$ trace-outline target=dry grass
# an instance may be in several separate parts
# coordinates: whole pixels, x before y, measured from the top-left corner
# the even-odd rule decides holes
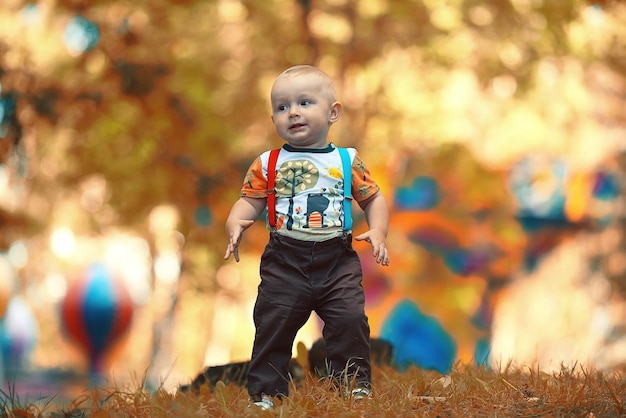
[[[40,406],[32,404],[20,405],[19,400],[10,397],[5,399],[1,416],[8,417],[235,417],[275,416],[286,417],[527,417],[613,417],[626,416],[626,376],[622,371],[606,372],[591,371],[579,366],[564,368],[558,373],[547,373],[532,369],[516,370],[510,367],[498,372],[489,369],[459,365],[448,375],[412,368],[402,374],[391,368],[374,368],[374,393],[371,399],[356,401],[342,397],[326,383],[309,378],[298,388],[292,388],[291,395],[278,404],[274,411],[262,411],[249,405],[245,389],[232,385],[217,384],[213,392],[204,386],[200,394],[184,393],[170,393],[160,390],[152,394],[142,388],[127,391],[116,389],[96,389],[88,391],[63,410],[52,410],[53,401]]]

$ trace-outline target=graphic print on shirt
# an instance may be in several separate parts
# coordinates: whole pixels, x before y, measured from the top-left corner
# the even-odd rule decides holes
[[[339,196],[343,197],[343,175],[341,169],[335,167],[331,167],[327,169],[324,169],[328,171],[328,177],[331,179],[337,180],[337,183],[332,187],[327,190],[325,189],[329,196],[332,202],[334,211],[339,214],[343,212],[344,205],[343,204],[343,199],[338,199]],[[341,223],[337,226],[342,226]]]
[[[319,177],[319,170],[311,161],[305,160],[292,160],[284,162],[278,170],[277,169],[275,188],[277,195],[284,196],[289,198],[289,209],[288,209],[286,226],[288,230],[292,230],[294,221],[294,198],[297,194],[312,188],[317,184]],[[305,217],[310,216],[308,208]],[[296,214],[299,219],[303,215]],[[303,220],[297,219],[300,223]]]
[[[330,200],[321,194],[310,194],[307,198],[307,202],[306,223],[302,228],[323,228],[328,226],[324,224],[324,211],[329,207]]]
[[[275,197],[276,220],[274,230],[282,234],[296,239],[314,241],[332,238],[343,232],[344,222],[344,195],[343,166],[340,153],[331,147],[327,150],[316,152],[293,150],[287,147],[280,150],[275,170],[275,182],[273,190]],[[269,194],[267,169],[271,151],[266,151],[252,162],[245,176],[240,195],[246,198],[267,199]],[[351,185],[354,202],[361,202],[380,190],[354,148],[348,148],[352,161]],[[320,195],[329,200],[319,199]],[[312,197],[309,202],[309,195],[318,197]]]

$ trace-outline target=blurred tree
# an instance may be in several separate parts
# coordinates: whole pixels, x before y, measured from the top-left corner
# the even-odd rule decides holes
[[[161,202],[174,202],[186,216],[187,231],[196,228],[192,215],[198,205],[207,204],[220,218],[229,204],[230,189],[235,188],[248,161],[272,139],[266,102],[269,78],[286,66],[301,62],[320,64],[343,79],[386,58],[393,49],[413,51],[408,64],[416,74],[436,71],[440,76],[424,85],[426,95],[448,83],[460,67],[470,70],[484,89],[496,78],[510,76],[517,86],[515,93],[523,97],[533,83],[537,68],[546,58],[570,55],[582,63],[604,57],[607,65],[624,74],[615,37],[601,51],[573,44],[569,30],[586,13],[598,13],[609,19],[602,6],[623,14],[623,7],[616,3],[588,4],[584,1],[556,2],[499,1],[425,2],[391,2],[379,0],[364,4],[351,0],[329,2],[293,1],[256,2],[231,0],[212,1],[106,1],[68,0],[50,3],[12,0],[2,13],[4,21],[12,20],[2,35],[2,83],[4,138],[18,144],[26,134],[34,137],[28,157],[32,171],[28,174],[32,189],[52,201],[62,195],[59,188],[73,187],[92,174],[104,175],[110,189],[109,203],[117,215],[115,222],[133,225],[141,222],[150,208]],[[366,137],[366,124],[352,124],[352,119],[365,121],[379,114],[394,121],[408,116],[397,108],[384,108],[385,98],[376,101],[376,93],[384,93],[392,102],[400,98],[389,94],[384,77],[358,110],[361,116],[350,116],[343,128],[359,138]],[[96,37],[83,52],[69,49],[67,29],[77,15],[98,32],[72,35]],[[38,170],[43,163],[57,165],[56,176],[43,176]],[[41,58],[52,44],[54,57]],[[65,30],[65,45],[59,44]]]
[[[247,165],[262,151],[280,145],[269,119],[268,95],[272,79],[287,66],[303,63],[318,64],[335,79],[346,112],[332,131],[333,140],[343,146],[357,146],[372,170],[377,172],[387,197],[400,187],[410,193],[422,193],[437,176],[447,188],[443,203],[460,225],[471,225],[475,235],[465,238],[480,245],[487,231],[508,257],[488,271],[490,284],[497,289],[519,260],[522,240],[511,225],[500,176],[520,156],[533,151],[564,156],[576,168],[589,169],[623,144],[626,54],[624,50],[626,6],[618,1],[483,0],[413,1],[373,0],[212,0],[3,0],[0,12],[0,163],[0,179],[10,184],[0,195],[3,250],[17,239],[29,236],[45,238],[52,223],[64,218],[81,235],[99,234],[120,225],[151,237],[146,220],[153,208],[164,203],[175,206],[181,214],[179,229],[185,237],[185,286],[195,291],[217,288],[214,278],[225,243],[223,221],[238,193]],[[424,253],[392,267],[415,279],[433,272],[471,293],[478,285],[450,272],[485,272],[475,254],[464,247],[441,260]],[[264,229],[260,225],[251,230],[243,247],[258,249]],[[397,230],[407,225],[398,213]],[[81,210],[67,210],[67,201]],[[624,281],[623,270],[614,274]],[[460,148],[441,145],[462,144]]]

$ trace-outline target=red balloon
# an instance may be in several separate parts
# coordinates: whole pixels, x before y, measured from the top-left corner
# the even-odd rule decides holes
[[[101,264],[94,264],[87,270],[84,278],[73,283],[70,287],[61,307],[61,320],[66,331],[73,340],[78,343],[88,356],[92,373],[101,373],[105,356],[115,343],[128,329],[131,322],[133,310],[132,302],[126,286],[120,281],[115,279],[109,271]]]

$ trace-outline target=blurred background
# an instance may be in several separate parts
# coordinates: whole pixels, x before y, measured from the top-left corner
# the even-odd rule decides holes
[[[249,359],[253,337],[252,310],[258,282],[258,262],[268,235],[262,219],[246,233],[239,263],[222,261],[226,243],[224,220],[238,195],[247,166],[264,150],[281,146],[270,121],[269,90],[274,77],[289,65],[315,63],[333,77],[345,111],[330,136],[337,145],[356,147],[379,183],[392,210],[388,242],[392,258],[389,268],[376,266],[366,245],[355,244],[361,255],[372,335],[392,341],[400,369],[413,365],[446,372],[457,362],[499,367],[512,362],[548,370],[576,362],[600,369],[618,367],[626,361],[626,246],[623,191],[626,166],[626,6],[619,1],[479,0],[266,0],[3,0],[0,9],[0,337],[4,386],[37,394],[57,380],[96,375],[118,383],[133,381],[170,388],[189,382],[203,367]],[[314,315],[296,338],[308,346],[321,335],[321,323]],[[355,233],[366,230],[362,212],[355,210]]]

